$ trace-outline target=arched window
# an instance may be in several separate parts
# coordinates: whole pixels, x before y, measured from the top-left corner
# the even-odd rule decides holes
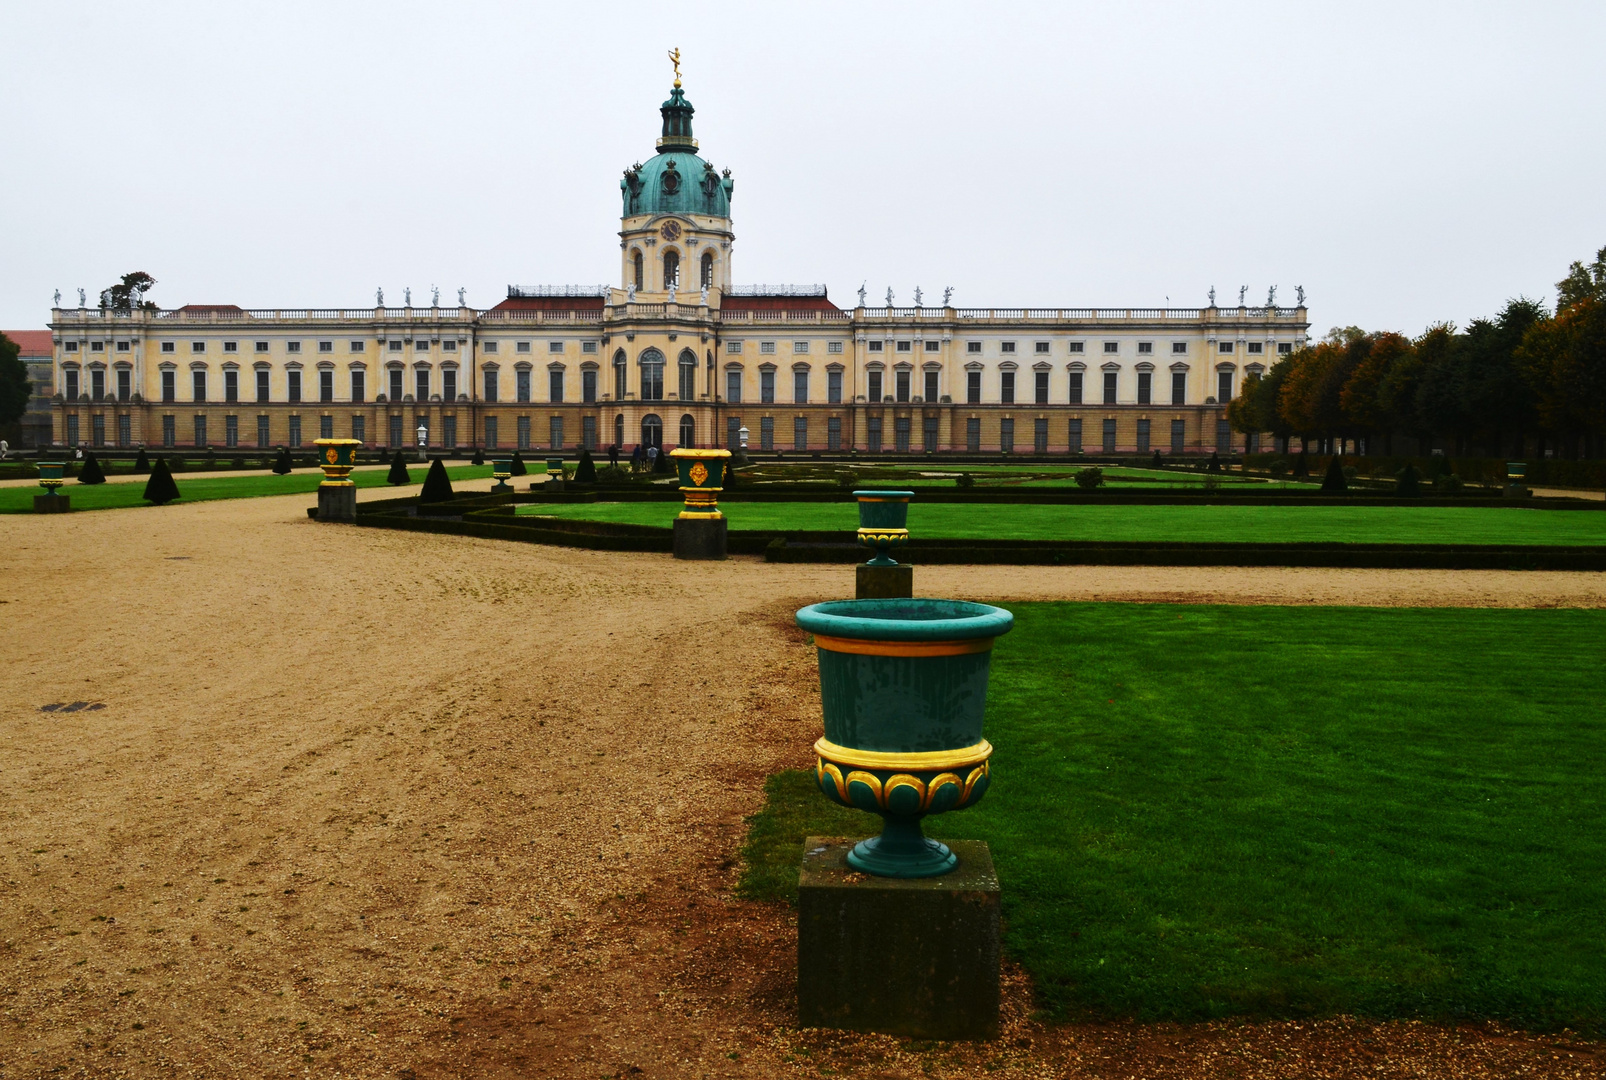
[[[627,378],[627,360],[625,352],[621,349],[614,354],[615,378],[615,400],[623,401],[628,393]]]
[[[701,259],[700,286],[707,288],[712,288],[714,284],[713,275],[714,257],[712,252],[705,252]]]
[[[655,348],[650,348],[643,352],[640,359],[641,375],[641,389],[640,398],[644,401],[661,401],[664,396],[663,379],[665,362],[663,354]]]
[[[697,369],[697,361],[694,353],[689,349],[683,351],[679,357],[679,399],[685,401],[696,400],[696,390],[695,386]]]
[[[623,414],[618,414],[615,419],[614,426],[614,444],[616,447],[624,445],[625,431],[625,419]]]
[[[641,427],[641,445],[648,446],[662,447],[662,420],[655,414],[649,414],[642,418]]]
[[[685,414],[680,418],[678,447],[690,448],[695,446],[695,422],[692,414]]]
[[[638,292],[644,290],[644,257],[640,250],[636,250],[633,255],[633,263],[634,283]]]
[[[663,259],[664,281],[665,290],[673,284],[678,284],[680,255],[677,251],[671,249],[665,252]]]

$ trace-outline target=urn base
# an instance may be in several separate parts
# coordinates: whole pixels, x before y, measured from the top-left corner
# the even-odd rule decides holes
[[[721,517],[695,518],[678,517],[673,521],[672,544],[673,555],[676,559],[691,560],[722,560],[727,557],[728,519]]]
[[[71,512],[70,495],[51,493],[40,495],[35,495],[33,499],[33,508],[35,513],[60,513]]]
[[[317,519],[321,521],[354,522],[356,517],[356,490],[354,486],[319,485],[318,494],[318,506]]]
[[[883,566],[867,563],[856,566],[855,599],[890,599],[913,598],[913,566],[906,564]]]
[[[924,836],[918,819],[887,816],[882,834],[857,843],[846,857],[846,861],[857,870],[877,876],[897,878],[919,878],[939,876],[951,872],[957,865],[958,859],[948,846]]]

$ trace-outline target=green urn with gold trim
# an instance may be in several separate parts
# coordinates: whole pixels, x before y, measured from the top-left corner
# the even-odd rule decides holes
[[[813,635],[818,657],[825,735],[816,742],[816,777],[822,793],[837,803],[879,814],[884,822],[881,835],[858,843],[846,858],[857,869],[880,877],[914,878],[939,875],[954,869],[958,860],[946,846],[922,835],[921,822],[926,815],[967,808],[979,802],[989,788],[991,747],[982,732],[993,642],[1012,628],[1013,614],[997,607],[954,600],[915,598],[827,602],[800,609],[796,623]]]
[[[40,486],[47,495],[56,495],[65,482],[66,466],[64,462],[40,462],[38,465]]]
[[[319,465],[326,476],[319,487],[355,487],[354,482],[348,478],[355,464],[355,452],[364,444],[354,439],[331,439],[315,439]]]
[[[677,448],[669,453],[677,469],[684,506],[678,517],[682,519],[718,519],[724,517],[717,504],[718,496],[722,489],[727,465],[731,458],[731,451],[724,449]]]
[[[872,549],[873,556],[867,563],[872,566],[896,566],[898,562],[889,555],[892,548],[905,546],[909,539],[907,524],[909,502],[915,492],[907,490],[857,490],[852,492],[858,501],[860,523],[857,534],[859,544]]]

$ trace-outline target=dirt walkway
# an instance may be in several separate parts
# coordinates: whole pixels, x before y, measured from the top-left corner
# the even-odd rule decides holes
[[[1593,1045],[1414,1025],[1040,1026],[1029,1020],[1029,987],[1011,972],[1007,1037],[992,1045],[949,1047],[791,1029],[793,930],[786,910],[730,900],[743,815],[757,808],[763,775],[804,761],[819,719],[813,660],[789,620],[798,604],[846,593],[847,568],[782,566],[742,559],[719,565],[312,524],[301,495],[0,521],[6,668],[0,713],[0,1076],[480,1077],[969,1076],[990,1065],[998,1076],[1586,1075],[1606,1066]],[[921,591],[972,596],[1456,604],[1606,604],[1602,575],[1247,570],[925,568]]]

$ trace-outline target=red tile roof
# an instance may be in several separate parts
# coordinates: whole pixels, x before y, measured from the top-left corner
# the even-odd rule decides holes
[[[756,310],[769,311],[789,310],[794,311],[827,310],[834,311],[841,310],[825,296],[726,296],[721,299],[721,310],[738,311]]]
[[[601,296],[578,297],[509,297],[490,310],[497,311],[531,311],[535,310],[548,311],[600,311],[603,306],[603,300]]]
[[[3,331],[4,335],[21,347],[20,357],[52,356],[53,352],[52,332],[48,330],[27,330],[23,331]]]

